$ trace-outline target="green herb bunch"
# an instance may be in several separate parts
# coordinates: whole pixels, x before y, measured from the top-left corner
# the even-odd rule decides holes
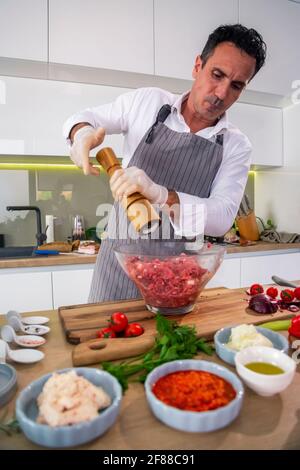
[[[148,373],[152,371],[155,367],[167,362],[180,359],[189,359],[193,357],[200,351],[210,355],[212,354],[212,348],[207,344],[203,338],[197,338],[195,327],[186,325],[179,326],[176,322],[170,320],[159,314],[156,317],[156,325],[157,333],[154,346],[146,353],[142,355],[122,362],[118,364],[107,362],[102,363],[103,369],[115,376],[120,383],[124,391],[128,388],[128,381],[131,376],[136,376],[132,379],[135,381],[144,382]]]
[[[21,431],[18,421],[14,418],[9,421],[5,421],[5,416],[3,415],[0,420],[0,432],[4,432],[6,435],[11,436],[16,433],[20,433]]]

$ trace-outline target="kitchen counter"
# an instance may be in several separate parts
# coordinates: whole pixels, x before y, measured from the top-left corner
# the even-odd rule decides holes
[[[26,258],[0,258],[0,268],[23,268],[32,267],[55,266],[85,264],[94,264],[96,260],[97,255],[89,255],[74,253],[62,254],[55,256],[41,256]],[[284,243],[277,243],[257,242],[255,245],[243,247],[241,246],[225,245],[227,252],[225,257],[237,256],[241,255],[242,256],[268,254],[273,254],[281,252],[300,251],[300,243],[294,243],[290,244]]]
[[[299,399],[300,377],[300,370],[299,365],[294,380],[282,394],[264,399],[245,387],[245,398],[240,415],[230,426],[218,431],[205,434],[180,432],[166,426],[156,419],[151,412],[146,401],[143,385],[137,383],[130,385],[123,398],[120,414],[115,424],[101,437],[81,447],[81,449],[108,450],[126,449],[131,450],[144,449],[151,450],[176,449],[197,450],[206,449],[300,449],[300,403]],[[72,366],[71,359],[72,346],[66,342],[56,311],[34,312],[48,316],[50,320],[51,333],[47,336],[48,342],[40,349],[45,352],[46,356],[42,362],[31,365],[14,364],[18,374],[19,391],[32,381],[49,372]],[[36,449],[40,448],[26,439],[23,434],[17,434],[9,437],[1,432],[0,439],[0,449]],[[14,399],[1,412],[6,412],[6,419],[12,418],[14,411]],[[216,356],[210,357],[200,354],[198,358],[222,363]],[[4,325],[5,319],[1,318],[0,325]],[[229,369],[234,370],[231,366],[226,365]]]
[[[289,250],[300,251],[300,243],[271,243],[259,241],[254,245],[242,247],[242,246],[225,245],[228,255],[235,254],[255,254],[259,255],[263,252],[277,252],[281,251],[285,252]]]
[[[21,258],[0,258],[0,269],[7,268],[22,268],[35,267],[56,266],[67,265],[94,264],[96,260],[97,255],[90,255],[75,253],[63,253],[65,254],[53,255],[45,256],[39,255],[35,257]]]

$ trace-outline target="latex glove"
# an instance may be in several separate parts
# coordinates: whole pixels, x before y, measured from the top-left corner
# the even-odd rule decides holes
[[[128,196],[135,192],[138,192],[145,196],[151,203],[163,206],[166,202],[168,198],[168,189],[153,182],[142,169],[133,166],[125,169],[117,170],[110,179],[110,185],[113,196],[115,200],[119,201],[124,197]]]
[[[98,146],[103,142],[105,134],[105,130],[100,127],[95,129],[91,126],[84,126],[77,131],[74,136],[74,140],[70,150],[70,155],[71,159],[79,168],[83,168],[84,175],[99,175],[99,169],[95,167],[90,163],[89,158],[89,154],[92,149]]]

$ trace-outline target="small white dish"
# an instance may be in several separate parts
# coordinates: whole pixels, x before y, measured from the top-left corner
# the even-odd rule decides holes
[[[1,328],[1,335],[2,339],[8,343],[13,342],[14,342],[20,346],[28,348],[35,348],[45,344],[46,340],[43,337],[34,335],[16,335],[14,330],[10,325],[6,325]]]
[[[12,316],[17,316],[24,324],[29,325],[41,325],[45,324],[49,322],[49,318],[48,317],[40,316],[34,316],[22,317],[20,313],[16,311],[11,310],[6,313],[6,317],[9,318]]]
[[[289,386],[292,381],[295,374],[296,364],[294,360],[281,351],[272,348],[261,346],[254,346],[243,349],[235,355],[235,363],[237,372],[249,388],[255,391],[257,394],[265,397],[274,395],[281,392]],[[246,367],[247,364],[256,363],[256,362],[269,363],[282,369],[284,372],[277,375],[262,374],[251,370]]]
[[[36,335],[41,336],[46,334],[50,332],[50,328],[48,326],[42,325],[27,325],[22,322],[19,318],[19,317],[15,316],[11,315],[13,316],[8,317],[8,324],[13,327],[13,329],[17,332],[21,331],[26,334],[32,335]]]
[[[0,362],[5,362],[6,357],[15,362],[26,364],[29,364],[38,362],[44,358],[44,353],[35,349],[23,349],[11,350],[8,345],[4,340],[0,339]]]
[[[40,316],[32,316],[28,317],[22,317],[22,320],[24,324],[29,325],[43,325],[49,322],[49,318],[48,317]]]

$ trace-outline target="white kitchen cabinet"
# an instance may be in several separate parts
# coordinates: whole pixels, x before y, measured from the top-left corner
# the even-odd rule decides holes
[[[292,81],[300,79],[300,51],[299,47],[300,39],[300,4],[293,1],[285,0],[239,0],[239,21],[246,26],[255,28],[261,33],[267,45],[267,62],[250,83],[248,88],[254,90],[282,95],[286,95],[292,92]]]
[[[241,258],[241,287],[247,287],[254,283],[260,283],[264,284],[273,283],[271,276],[275,275],[291,281],[300,279],[300,255],[299,251],[294,253],[284,254],[276,254],[260,256],[247,257]]]
[[[122,93],[130,90],[122,88],[76,83],[0,76],[0,98],[1,102],[0,109],[0,155],[56,155],[60,156],[69,155],[69,150],[62,134],[62,127],[64,122],[69,116],[86,108],[100,105],[113,101]],[[105,144],[113,148],[118,156],[122,156],[123,142],[123,135],[113,135],[105,137]],[[91,154],[96,154],[95,149]]]
[[[152,74],[154,70],[153,39],[153,0],[112,0],[108,2],[104,0],[49,0],[49,61],[52,62],[136,72]]]
[[[282,109],[239,103],[235,103],[228,111],[229,120],[241,130],[249,139],[253,147],[252,156],[252,164],[270,166],[283,166],[283,122]]]
[[[155,74],[157,75],[173,77],[191,80],[193,67],[196,56],[200,54],[207,40],[210,33],[221,24],[238,22],[238,0],[184,0],[154,0],[155,61]]]
[[[16,310],[20,312],[47,310],[53,309],[52,296],[51,272],[31,272],[10,273],[5,270],[5,272],[0,270],[0,314],[4,314],[9,310]]]
[[[240,287],[240,270],[241,258],[234,258],[232,259],[224,259],[219,269],[211,280],[207,285],[206,288],[223,287],[234,289]]]
[[[93,269],[77,269],[56,271],[52,272],[53,294],[54,309],[61,307],[62,306],[87,303],[93,274]]]
[[[42,61],[48,61],[48,44],[47,15],[47,0],[0,0],[0,57],[6,57]]]

